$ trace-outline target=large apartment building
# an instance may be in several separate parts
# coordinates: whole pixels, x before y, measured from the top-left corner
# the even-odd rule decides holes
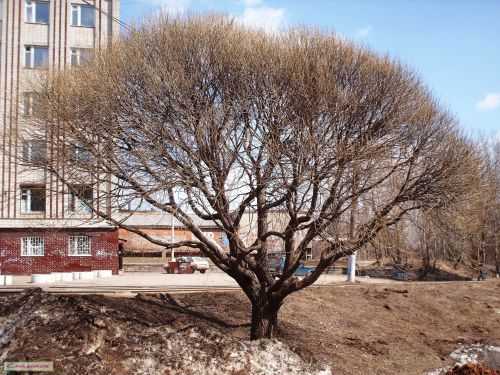
[[[119,0],[0,0],[0,223],[0,273],[13,275],[83,270],[112,269],[114,274],[118,272],[118,231],[104,222],[92,217],[88,205],[97,199],[93,190],[82,187],[80,194],[71,194],[54,178],[40,170],[26,167],[50,152],[50,135],[46,142],[29,139],[30,127],[37,115],[36,106],[37,95],[35,82],[39,81],[49,69],[75,69],[82,63],[92,50],[98,50],[118,36]]]

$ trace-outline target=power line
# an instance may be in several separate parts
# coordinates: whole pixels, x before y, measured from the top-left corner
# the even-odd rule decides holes
[[[82,0],[83,2],[92,7],[102,14],[103,14],[108,17],[109,17],[114,21],[116,22],[121,26],[130,31],[132,28],[131,26],[127,24],[123,21],[111,15],[107,12],[101,9],[94,4],[93,4],[86,0]]]
[[[101,9],[94,4],[93,4],[86,0],[82,0],[84,3],[92,7],[102,14],[103,14],[119,24],[121,26],[130,31],[133,29],[132,26],[129,25],[123,21],[111,15],[107,12]]]

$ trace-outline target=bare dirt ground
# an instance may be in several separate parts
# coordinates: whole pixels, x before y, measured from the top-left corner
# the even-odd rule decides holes
[[[411,283],[392,285],[342,285],[308,289],[289,297],[282,308],[277,341],[248,342],[249,306],[243,293],[212,293],[177,295],[140,295],[132,299],[97,296],[58,296],[29,292],[15,296],[0,297],[0,359],[55,359],[57,373],[78,374],[126,374],[130,373],[159,374],[181,373],[284,374],[318,373],[324,367],[316,363],[329,364],[332,374],[425,374],[436,369],[452,368],[456,361],[449,354],[463,346],[479,343],[500,346],[500,280],[491,279],[485,282]],[[492,369],[500,370],[500,358],[483,358]]]

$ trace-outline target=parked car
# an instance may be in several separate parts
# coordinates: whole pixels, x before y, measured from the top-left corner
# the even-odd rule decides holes
[[[193,272],[197,270],[201,273],[205,273],[209,268],[209,264],[207,260],[206,260],[202,257],[188,257],[188,261],[190,262],[191,267],[193,270]]]
[[[271,267],[270,271],[272,275],[276,277],[280,277],[282,274],[285,263],[286,256],[282,256],[278,262],[275,267]],[[309,266],[305,265],[301,262],[299,266],[296,270],[294,274],[296,276],[306,276],[313,272],[316,267],[314,266]]]

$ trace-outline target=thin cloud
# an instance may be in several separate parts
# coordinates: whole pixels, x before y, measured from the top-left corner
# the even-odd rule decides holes
[[[368,36],[373,30],[373,28],[371,25],[367,25],[367,26],[356,31],[355,36],[357,38],[364,38]]]
[[[242,3],[244,3],[246,7],[249,7],[257,5],[262,3],[262,0],[242,0]]]
[[[148,0],[150,4],[156,5],[160,7],[164,10],[169,13],[176,14],[184,13],[186,11],[190,4],[192,0]]]
[[[239,19],[242,23],[248,26],[259,28],[263,29],[268,32],[276,32],[284,26],[286,17],[285,16],[285,8],[275,8],[262,6],[257,8],[249,7],[244,10],[243,15]]]
[[[492,93],[488,93],[483,99],[476,103],[476,109],[480,111],[492,110],[497,108],[500,107],[500,93],[496,93],[494,92]]]

